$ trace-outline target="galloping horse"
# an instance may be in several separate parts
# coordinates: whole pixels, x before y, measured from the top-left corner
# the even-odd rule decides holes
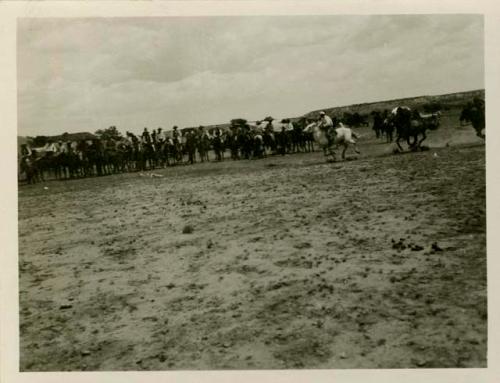
[[[352,145],[354,150],[358,155],[360,153],[356,146],[355,138],[360,138],[349,127],[345,127],[341,122],[339,127],[335,128],[331,128],[331,137],[329,138],[326,131],[321,128],[317,122],[313,122],[304,129],[305,132],[312,132],[314,140],[323,150],[325,157],[332,156],[333,162],[336,159],[333,147],[338,148],[339,146],[343,146],[342,159],[345,160],[345,154],[348,148]]]
[[[426,134],[426,130],[436,130],[439,126],[440,112],[429,114],[427,115],[418,113],[418,111],[411,111],[411,109],[407,107],[395,107],[391,113],[390,118],[396,129],[397,136],[396,141],[399,150],[404,151],[400,143],[401,140],[406,140],[408,147],[411,151],[415,151],[421,149],[422,142],[427,138]],[[419,135],[423,135],[421,139],[418,138]]]

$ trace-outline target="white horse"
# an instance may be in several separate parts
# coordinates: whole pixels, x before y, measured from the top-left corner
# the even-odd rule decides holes
[[[334,150],[340,146],[343,146],[342,159],[345,160],[345,154],[348,147],[352,146],[354,151],[358,154],[361,154],[357,148],[355,139],[360,137],[349,128],[345,126],[341,123],[339,123],[340,126],[336,128],[330,128],[332,131],[330,140],[327,136],[327,132],[320,127],[318,122],[313,122],[304,128],[304,132],[311,132],[312,130],[314,140],[323,150],[325,157],[332,156],[333,162],[336,159]]]

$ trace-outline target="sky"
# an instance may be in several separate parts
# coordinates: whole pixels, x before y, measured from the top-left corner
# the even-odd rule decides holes
[[[54,135],[66,132],[94,131],[114,125],[121,131],[141,132],[144,127],[170,129],[175,125],[181,127],[228,123],[232,118],[261,119],[269,115],[276,118],[293,117],[322,108],[414,96],[450,93],[484,88],[484,53],[483,18],[478,15],[419,15],[351,16],[328,15],[324,16],[285,16],[118,18],[64,19],[30,18],[18,19],[18,41],[18,135]]]

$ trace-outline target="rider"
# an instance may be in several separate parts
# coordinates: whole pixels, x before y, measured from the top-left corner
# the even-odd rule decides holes
[[[198,140],[202,141],[207,135],[207,131],[206,133],[205,127],[200,125],[198,128],[197,135]]]
[[[329,141],[332,141],[333,137],[333,129],[334,125],[332,120],[324,111],[320,111],[320,116],[318,120],[318,124],[319,128],[323,130],[325,133]]]
[[[159,144],[162,144],[164,140],[164,137],[162,132],[162,128],[160,126],[157,130],[156,134],[156,138]]]
[[[172,136],[173,140],[176,145],[180,143],[180,136],[177,125],[176,127],[175,125],[173,128]]]
[[[151,138],[147,128],[145,127],[143,132],[142,135],[143,142],[148,143],[148,144],[151,143]]]
[[[137,137],[132,133],[128,131],[127,130],[126,135],[132,142],[133,143],[137,143],[138,141]]]

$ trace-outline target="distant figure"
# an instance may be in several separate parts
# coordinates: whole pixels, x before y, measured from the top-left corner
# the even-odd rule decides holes
[[[222,161],[223,159],[223,149],[222,145],[223,145],[220,129],[217,127],[214,132],[213,145],[214,150],[216,158],[216,161]]]
[[[188,160],[190,164],[194,164],[196,161],[195,157],[196,145],[196,138],[195,133],[191,131],[187,131],[186,134],[186,141],[185,145],[187,153],[188,153]]]
[[[383,129],[383,118],[379,111],[372,111],[373,121],[373,126],[372,128],[374,131],[377,139],[382,135]]]
[[[151,143],[151,138],[147,128],[145,127],[143,132],[142,135],[143,142],[148,143],[148,144]]]
[[[158,141],[159,144],[163,143],[164,139],[162,132],[162,128],[160,126],[157,130],[156,137]]]
[[[175,145],[178,145],[180,142],[179,137],[180,139],[180,134],[177,126],[174,126],[173,129],[172,137]]]

